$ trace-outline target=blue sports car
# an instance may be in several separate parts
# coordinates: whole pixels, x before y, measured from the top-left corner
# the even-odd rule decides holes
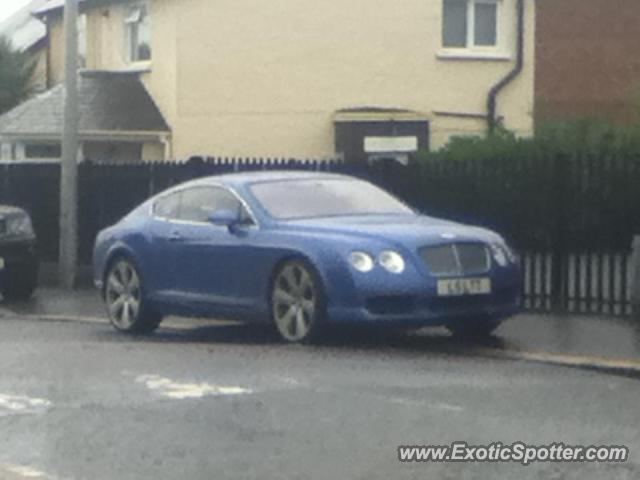
[[[499,235],[491,231],[420,215],[392,195],[366,181],[338,174],[290,172],[260,172],[217,176],[195,180],[173,188],[145,202],[118,223],[98,234],[94,252],[95,285],[101,290],[112,325],[122,332],[143,333],[155,330],[165,315],[192,316],[212,316],[273,324],[285,341],[306,342],[317,338],[328,324],[336,325],[354,322],[408,328],[445,325],[455,334],[486,335],[519,310],[521,302],[521,271],[517,256]]]

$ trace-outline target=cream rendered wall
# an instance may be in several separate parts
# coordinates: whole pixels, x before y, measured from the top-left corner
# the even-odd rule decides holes
[[[358,106],[401,107],[431,115],[431,148],[438,148],[454,135],[485,133],[486,121],[439,115],[435,112],[486,114],[487,91],[515,65],[516,0],[501,0],[506,60],[448,59],[440,58],[442,0],[347,0],[318,2],[314,0],[272,0],[266,3],[247,0],[151,0],[153,61],[143,65],[127,65],[124,50],[126,6],[119,3],[92,9],[88,19],[89,38],[88,67],[105,69],[150,68],[141,77],[172,128],[172,151],[174,158],[187,158],[192,155],[307,157],[328,157],[334,155],[333,113],[339,109]],[[533,133],[534,31],[534,0],[526,0],[526,54],[524,71],[499,97],[498,114],[504,117],[506,127],[526,136]],[[52,58],[52,67],[57,72],[58,60]],[[52,37],[57,35],[57,27],[52,26]]]
[[[152,143],[148,142],[142,145],[142,153],[141,157],[142,161],[152,161],[169,160],[165,156],[165,146],[161,143],[156,142]]]
[[[65,48],[64,47],[64,29],[61,15],[57,15],[48,22],[49,28],[49,59],[50,85],[55,85],[63,81],[64,77]]]
[[[47,90],[47,51],[46,47],[39,47],[32,51],[32,59],[35,63],[35,68],[31,82],[32,87],[34,88],[36,92],[41,92]]]
[[[177,15],[178,108],[173,128],[175,154],[179,157],[195,154],[298,156],[318,157],[332,155],[334,146],[332,115],[337,109],[366,105],[407,108],[427,113],[442,111],[465,113],[486,113],[487,91],[514,66],[511,61],[463,60],[439,59],[441,31],[442,0],[356,0],[325,2],[306,0],[273,0],[267,3],[244,0],[182,0]],[[523,135],[532,134],[534,10],[533,0],[527,0],[527,58],[524,72],[504,93],[499,102],[499,114],[505,116],[505,125]],[[486,123],[473,119],[434,116],[432,124],[432,147],[442,146],[452,134],[484,132]],[[505,53],[515,58],[516,0],[502,0],[506,42],[511,47]]]

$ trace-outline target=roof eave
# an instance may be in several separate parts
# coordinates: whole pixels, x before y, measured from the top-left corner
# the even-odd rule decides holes
[[[171,136],[171,131],[108,131],[80,130],[79,135],[79,141],[106,141],[111,140],[135,142],[156,141],[162,142]],[[0,132],[0,142],[5,141],[47,141],[60,141],[63,135],[59,132],[18,133],[14,132],[6,133]]]

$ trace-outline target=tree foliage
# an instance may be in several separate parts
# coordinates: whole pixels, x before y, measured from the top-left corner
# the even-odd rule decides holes
[[[36,67],[36,63],[28,52],[14,49],[9,39],[0,36],[0,114],[4,113],[25,100],[33,93],[32,78]]]

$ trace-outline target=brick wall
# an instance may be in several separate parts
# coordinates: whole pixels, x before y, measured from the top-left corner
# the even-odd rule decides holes
[[[537,0],[536,49],[536,110],[539,118],[572,118],[581,117],[602,118],[625,123],[640,119],[640,0]]]

